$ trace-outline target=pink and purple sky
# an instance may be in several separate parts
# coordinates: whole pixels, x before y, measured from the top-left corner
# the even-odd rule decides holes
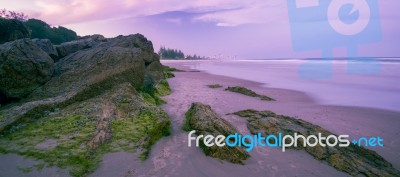
[[[29,17],[41,19],[54,26],[61,25],[72,29],[80,35],[99,34],[109,37],[138,33],[143,34],[153,42],[156,50],[162,45],[171,48],[179,48],[187,54],[198,54],[208,56],[220,55],[233,56],[244,59],[286,58],[309,57],[321,57],[321,50],[297,52],[293,51],[287,3],[289,1],[263,0],[167,0],[69,0],[1,0],[0,9],[4,8],[26,13]],[[364,56],[385,57],[400,57],[400,34],[400,13],[398,9],[400,2],[396,0],[380,0],[379,5],[379,11],[382,34],[382,39],[377,42],[359,45],[358,52]],[[334,56],[341,57],[346,55],[346,46],[334,48]],[[295,0],[310,3],[318,2],[318,0]],[[307,23],[315,23],[313,20]],[[364,0],[352,0],[356,1],[366,1]]]

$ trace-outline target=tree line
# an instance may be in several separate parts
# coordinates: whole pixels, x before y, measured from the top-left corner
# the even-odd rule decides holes
[[[28,19],[28,16],[21,12],[9,11],[5,9],[0,9],[0,34],[4,35],[7,34],[14,34],[25,33],[27,30],[29,34],[21,36],[32,38],[48,39],[54,44],[59,44],[70,41],[78,39],[80,37],[74,31],[67,28],[61,26],[57,27],[52,27],[45,22],[37,19]]]
[[[161,46],[158,53],[159,54],[161,58],[166,59],[184,59],[185,57],[184,53],[180,50],[174,49],[166,48],[163,46]]]
[[[194,54],[195,55],[185,55],[182,51],[177,49],[173,49],[167,48],[163,46],[161,46],[158,53],[162,59],[206,59],[206,57]]]

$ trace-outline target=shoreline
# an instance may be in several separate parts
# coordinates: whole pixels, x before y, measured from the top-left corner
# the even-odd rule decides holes
[[[400,125],[400,112],[376,108],[335,105],[324,105],[320,104],[307,94],[299,91],[294,90],[269,87],[262,83],[234,78],[226,76],[215,75],[201,71],[193,74],[199,74],[201,78],[205,79],[203,85],[216,84],[220,84],[225,87],[230,86],[243,86],[252,90],[260,94],[272,97],[278,101],[272,102],[265,102],[253,99],[254,104],[242,106],[241,108],[255,108],[258,110],[269,110],[281,114],[299,118],[319,126],[336,134],[348,134],[352,137],[358,138],[362,136],[382,136],[385,140],[385,146],[381,148],[367,148],[373,150],[390,162],[398,169],[400,168],[400,162],[397,160],[400,159],[400,143],[397,137],[400,133],[397,127]],[[215,109],[218,114],[223,115],[230,112],[238,111],[238,106],[219,108],[223,106],[216,104],[211,104],[211,107]],[[189,66],[184,66],[180,63],[164,63],[162,60],[162,64],[184,70],[190,70]],[[181,74],[183,78],[188,73],[175,73],[178,79]],[[242,98],[247,96],[240,95],[237,97]],[[217,82],[226,82],[221,84]],[[171,87],[174,90],[173,84]],[[222,90],[220,92],[227,92]]]
[[[400,95],[397,94],[400,88],[392,84],[400,81],[393,70],[398,70],[398,65],[389,65],[382,63],[380,75],[356,74],[348,73],[348,64],[335,60],[332,64],[332,77],[328,79],[320,80],[319,79],[313,80],[302,78],[299,68],[303,68],[304,61],[289,61],[263,60],[257,61],[253,60],[227,61],[212,61],[168,60],[162,60],[163,63],[167,63],[182,65],[212,74],[257,82],[262,84],[262,87],[288,89],[305,93],[317,103],[321,105],[332,105],[373,108],[400,112],[400,108],[396,105],[400,104]],[[311,73],[315,70],[309,70]]]
[[[346,173],[341,172],[330,166],[325,162],[316,160],[304,151],[290,150],[283,153],[280,149],[272,148],[257,148],[250,152],[251,157],[242,165],[233,164],[206,156],[200,148],[188,147],[187,142],[187,133],[182,130],[185,114],[192,102],[199,102],[210,105],[216,113],[236,127],[240,133],[249,134],[246,124],[246,120],[235,115],[226,114],[245,109],[268,110],[278,113],[299,118],[319,126],[336,134],[348,134],[355,137],[382,134],[386,143],[384,148],[371,148],[376,152],[399,169],[400,147],[395,136],[399,134],[398,126],[400,122],[397,118],[400,114],[396,112],[366,108],[318,105],[306,94],[296,91],[262,87],[260,83],[223,76],[209,74],[205,72],[190,70],[185,66],[180,64],[162,63],[165,65],[179,69],[186,70],[188,72],[174,72],[176,77],[168,79],[172,91],[170,95],[163,97],[168,103],[161,106],[167,113],[171,120],[171,135],[162,139],[154,145],[148,160],[138,165],[133,159],[131,169],[135,169],[138,176],[186,176],[191,173],[195,176],[257,176],[298,176],[350,176]],[[255,98],[223,90],[229,86],[243,86],[260,94],[272,97],[278,101],[266,102]],[[105,171],[110,166],[104,161],[97,171]],[[114,159],[123,158],[121,154],[109,154],[108,159]],[[221,84],[224,88],[210,88],[206,85]],[[384,117],[385,120],[379,120],[375,117]]]
[[[189,108],[192,102],[200,102],[210,105],[216,113],[236,127],[240,133],[250,134],[246,124],[246,120],[235,115],[227,115],[227,114],[246,109],[267,110],[301,119],[319,126],[336,134],[348,134],[352,137],[369,136],[381,136],[385,139],[383,148],[370,148],[386,159],[396,168],[400,169],[400,143],[396,136],[400,134],[398,127],[399,123],[400,112],[360,107],[338,106],[320,105],[305,93],[288,89],[272,88],[266,87],[261,83],[224,76],[210,74],[202,71],[191,70],[187,66],[177,63],[162,64],[179,69],[185,70],[188,72],[173,72],[176,77],[167,79],[173,92],[163,98],[167,103],[161,106],[169,115],[171,122],[171,136],[161,138],[152,148],[148,159],[144,161],[139,160],[138,153],[118,152],[106,154],[98,167],[90,176],[102,177],[109,176],[184,176],[191,174],[195,176],[265,176],[313,176],[349,176],[349,174],[336,170],[325,162],[316,160],[309,154],[301,150],[288,150],[284,153],[278,148],[256,148],[250,152],[251,157],[245,161],[245,165],[238,165],[212,158],[204,155],[200,148],[187,146],[187,133],[181,129],[185,118],[185,113]],[[229,86],[241,86],[251,89],[257,93],[271,97],[277,101],[266,102],[259,99],[223,90]],[[10,159],[19,159],[17,163],[8,163],[2,167],[11,170],[13,164],[23,163],[27,166],[32,165],[32,159],[10,154],[5,154],[0,156],[14,156]],[[49,169],[45,167],[39,174],[49,174],[64,176],[69,176],[63,169],[53,168]],[[221,84],[223,88],[208,88],[212,84]],[[12,174],[24,175],[16,167]]]

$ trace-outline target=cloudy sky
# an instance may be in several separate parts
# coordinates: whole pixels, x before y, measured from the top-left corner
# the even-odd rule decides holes
[[[0,0],[0,7],[26,13],[29,17],[41,19],[52,25],[61,25],[72,29],[80,35],[101,34],[107,37],[113,37],[121,34],[125,35],[137,33],[141,33],[152,40],[156,50],[162,45],[172,48],[178,48],[188,54],[236,56],[245,59],[316,57],[321,57],[322,49],[332,51],[334,56],[340,57],[347,56],[347,49],[351,46],[357,48],[357,55],[383,57],[400,57],[400,34],[400,12],[396,9],[400,6],[400,2],[396,0],[385,0],[378,3],[378,0],[336,0],[336,4],[325,3],[329,0],[289,0],[285,1],[265,0],[124,0]],[[332,27],[336,24],[337,28],[346,29],[332,31]],[[298,50],[299,44],[307,47]],[[362,30],[355,31],[354,25]],[[363,20],[368,22],[362,24]],[[364,24],[369,26],[365,28]]]

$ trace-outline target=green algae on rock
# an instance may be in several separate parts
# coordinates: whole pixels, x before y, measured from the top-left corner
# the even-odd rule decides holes
[[[163,70],[165,71],[176,72],[184,72],[186,71],[175,68],[167,66],[163,66]]]
[[[210,85],[206,85],[210,88],[219,88],[224,87],[222,85],[218,84],[212,84]]]
[[[33,42],[29,39],[21,39],[14,41],[5,43],[0,45],[0,102],[2,95],[11,98],[23,98],[29,95],[30,93],[50,80],[54,70],[54,63],[52,59]],[[0,104],[4,104],[1,101]]]
[[[124,151],[133,152],[137,151],[142,152],[141,159],[146,159],[153,144],[162,137],[169,135],[170,127],[170,121],[166,113],[153,102],[149,102],[143,98],[142,93],[136,91],[132,85],[127,84],[122,84],[102,95],[80,102],[75,103],[52,113],[46,116],[27,122],[16,125],[1,135],[0,140],[0,152],[5,153],[14,153],[42,160],[49,166],[56,166],[70,169],[71,175],[76,176],[81,176],[90,173],[96,168],[100,161],[103,154],[110,152]],[[37,145],[50,139],[57,142],[55,147],[38,149]],[[108,104],[98,104],[103,102]]]
[[[178,69],[167,66],[163,66],[163,69],[165,78],[171,78],[175,77],[175,74],[172,72],[185,72],[185,71]]]
[[[384,159],[375,152],[362,147],[351,144],[347,147],[323,147],[319,145],[312,147],[307,147],[299,146],[295,149],[300,149],[304,150],[318,160],[325,161],[331,166],[340,171],[342,171],[354,176],[364,175],[365,176],[400,176],[400,172],[392,166],[393,165]],[[292,135],[295,133],[306,137],[310,135],[317,135],[320,133],[326,137],[334,134],[318,126],[302,120],[287,116],[279,115],[269,111],[258,111],[249,109],[233,113],[234,114],[247,119],[247,126],[251,133],[254,134],[260,133],[264,136],[281,133],[284,135]],[[298,142],[298,144],[302,144],[301,138]]]
[[[238,93],[252,97],[257,97],[261,99],[261,100],[268,101],[275,101],[275,100],[267,96],[258,94],[255,92],[251,90],[244,87],[239,86],[235,86],[233,87],[229,87],[224,90],[233,92]]]
[[[149,155],[152,145],[164,136],[170,135],[170,121],[168,116],[159,106],[163,102],[160,97],[170,93],[170,88],[163,74],[162,67],[157,54],[153,52],[152,44],[141,34],[127,36],[121,36],[111,39],[103,40],[91,47],[68,54],[55,64],[55,71],[50,80],[30,93],[27,97],[20,101],[3,107],[0,111],[0,153],[13,153],[40,160],[47,166],[56,166],[62,168],[67,168],[72,176],[86,176],[96,169],[105,153],[121,151],[141,152],[141,159],[145,160]]]
[[[27,114],[36,114],[45,112],[60,107],[64,107],[74,103],[86,100],[95,96],[100,95],[118,84],[128,82],[138,90],[142,89],[142,86],[147,84],[145,78],[151,78],[152,83],[157,84],[164,78],[162,68],[157,54],[154,53],[152,44],[143,35],[137,34],[128,36],[121,36],[104,41],[91,48],[73,53],[59,60],[55,65],[54,73],[48,82],[37,88],[24,99],[16,105],[6,110],[0,110],[6,117],[5,121],[0,122],[0,132],[15,123],[16,123]],[[35,47],[40,51],[39,47]]]
[[[188,131],[195,130],[197,135],[212,135],[215,137],[219,135],[227,136],[231,134],[237,133],[238,131],[235,127],[225,120],[223,119],[214,112],[209,105],[205,105],[201,103],[192,103],[191,107],[186,113],[186,119],[182,130]],[[236,147],[230,147],[226,146],[222,147],[214,146],[209,147],[205,146],[201,140],[200,142],[200,147],[206,155],[211,157],[216,158],[227,161],[233,163],[243,164],[246,159],[251,156],[242,148]]]

